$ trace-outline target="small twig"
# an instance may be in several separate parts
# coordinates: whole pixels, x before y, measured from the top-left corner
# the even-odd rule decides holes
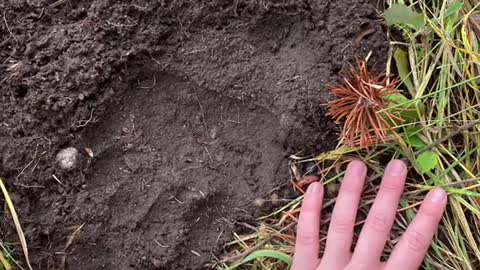
[[[6,16],[4,11],[3,17],[3,21],[5,25],[7,30],[11,36],[15,41],[15,46],[11,53],[10,53],[9,57],[7,57],[3,63],[7,63],[12,57],[16,52],[18,47],[18,40],[11,30],[6,19]],[[2,79],[2,83],[9,77],[7,76],[3,81]]]
[[[198,257],[202,257],[200,253],[194,250],[190,250],[190,252]]]
[[[202,104],[201,103],[198,97],[196,95],[195,98],[199,106],[201,114],[201,118],[203,123],[206,130],[205,133],[206,131],[206,135],[207,137],[209,136],[208,131],[209,129],[205,119],[205,115]]]
[[[54,8],[59,6],[62,5],[68,1],[66,0],[59,0],[49,5],[49,8]]]
[[[37,157],[37,154],[39,145],[37,143],[35,150],[34,155],[32,159],[20,172],[16,177],[15,179],[18,180],[21,175],[34,163]]]
[[[455,131],[451,132],[443,137],[430,144],[423,148],[415,152],[415,155],[418,155],[422,153],[432,149],[438,146],[444,142],[445,141],[469,129],[480,123],[480,119],[473,121],[465,125],[458,127]]]
[[[59,179],[56,175],[52,174],[52,178],[61,185],[64,186],[64,185]]]
[[[76,236],[84,226],[87,223],[84,223],[78,227],[68,238],[68,240],[65,246],[63,251],[65,252],[71,245],[73,242]]]
[[[77,121],[75,125],[73,126],[77,128],[81,127],[84,127],[93,121],[93,117],[94,111],[96,109],[92,109],[90,113],[90,115],[89,119],[85,120],[81,120]]]
[[[158,241],[159,240],[154,239],[153,240],[156,244],[162,248],[167,248],[170,246],[162,244]]]
[[[8,23],[6,19],[6,15],[4,11],[3,18],[3,20],[7,30],[9,34],[10,34],[17,44],[18,44],[18,40],[9,27]]]
[[[84,223],[78,227],[68,238],[67,242],[63,250],[63,252],[59,252],[55,253],[58,254],[62,255],[61,261],[60,265],[61,264],[62,269],[64,269],[66,264],[66,257],[68,253],[66,252],[68,248],[72,245],[74,240],[76,236],[84,226],[87,223]]]
[[[206,151],[207,155],[212,163],[216,163],[215,162],[213,159],[213,158],[210,153],[207,147],[204,146],[204,150]]]
[[[108,21],[107,19],[106,22],[107,24],[118,28],[127,27],[132,27],[137,26],[137,23],[124,24],[120,24]]]
[[[375,28],[369,28],[359,33],[356,38],[354,42],[357,45],[359,45],[362,40],[367,36],[376,32]]]
[[[26,188],[34,188],[41,189],[46,188],[46,186],[40,185],[27,185],[18,183],[14,183],[15,186],[20,186]]]

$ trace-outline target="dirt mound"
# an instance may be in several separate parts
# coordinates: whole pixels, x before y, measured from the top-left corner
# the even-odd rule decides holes
[[[324,85],[336,82],[338,73],[355,57],[373,51],[372,63],[383,63],[387,53],[386,41],[376,11],[365,1],[348,0],[326,1],[97,1],[10,0],[1,2],[0,55],[0,175],[6,180],[24,225],[35,269],[201,269],[222,252],[222,243],[227,240],[238,222],[253,222],[257,210],[251,203],[256,198],[267,196],[288,177],[287,155],[301,151],[303,155],[324,151],[335,146],[336,128],[324,114],[322,105],[329,97]],[[80,150],[82,162],[75,170],[65,171],[56,164],[55,157],[60,150],[71,145]],[[3,239],[16,242],[12,224],[3,221]]]

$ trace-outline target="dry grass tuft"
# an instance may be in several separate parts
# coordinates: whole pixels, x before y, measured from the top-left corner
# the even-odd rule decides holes
[[[336,98],[328,103],[329,115],[335,120],[337,124],[343,124],[341,139],[342,143],[352,146],[368,147],[375,144],[386,143],[387,133],[392,130],[391,125],[395,126],[404,120],[391,112],[386,110],[390,103],[387,99],[390,95],[398,93],[396,89],[398,85],[399,81],[395,80],[390,81],[389,77],[384,73],[377,75],[368,70],[366,61],[357,60],[357,67],[352,66],[349,73],[343,79],[343,85],[339,86],[327,86]]]

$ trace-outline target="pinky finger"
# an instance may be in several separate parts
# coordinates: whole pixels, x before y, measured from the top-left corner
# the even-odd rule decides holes
[[[391,256],[384,269],[395,270],[415,270],[419,268],[431,243],[433,237],[436,231],[437,226],[441,219],[447,203],[447,197],[445,192],[441,189],[435,189],[428,194],[423,202],[417,215],[412,223],[407,229],[402,238],[394,249]]]

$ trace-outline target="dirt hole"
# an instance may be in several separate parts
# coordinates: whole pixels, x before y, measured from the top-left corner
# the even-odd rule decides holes
[[[254,224],[259,211],[252,203],[256,198],[268,196],[276,188],[286,184],[289,177],[287,159],[289,154],[308,155],[317,154],[334,147],[338,130],[325,114],[323,105],[331,98],[324,85],[336,82],[339,74],[355,58],[374,52],[369,64],[379,69],[383,68],[388,49],[378,14],[369,1],[345,0],[315,1],[106,1],[15,1],[1,1],[0,9],[4,11],[0,24],[0,174],[6,181],[25,228],[35,269],[206,269],[209,263],[224,252],[223,245],[240,222]],[[81,156],[81,164],[75,169],[67,172],[58,167],[54,157],[65,147],[77,147]],[[3,240],[19,251],[13,225],[7,218],[1,222]]]

